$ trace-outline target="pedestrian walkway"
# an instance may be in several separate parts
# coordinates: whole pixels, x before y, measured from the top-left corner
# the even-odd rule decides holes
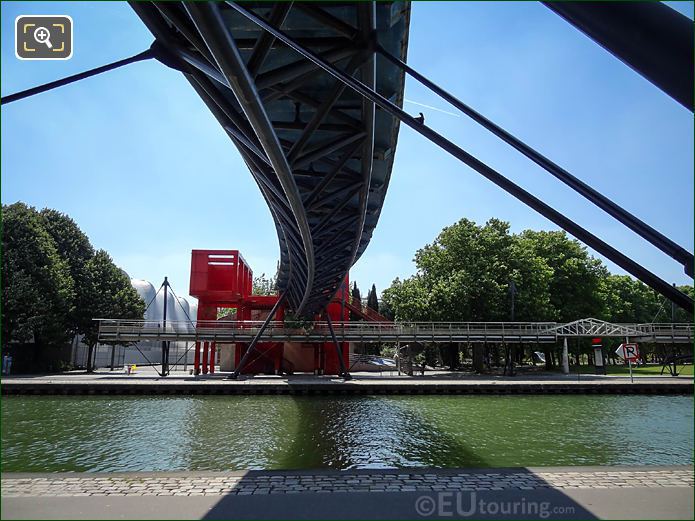
[[[2,497],[53,496],[69,496],[217,495],[282,494],[308,492],[334,493],[357,492],[463,490],[468,491],[488,490],[554,488],[562,489],[581,488],[668,487],[693,487],[693,471],[688,468],[674,468],[650,470],[633,470],[629,468],[601,470],[525,470],[475,471],[400,472],[395,470],[363,473],[271,473],[265,472],[184,474],[143,474],[47,475],[32,477],[19,475],[2,478]]]
[[[473,507],[477,518],[495,514],[492,510],[516,506],[520,518],[543,518],[542,510],[552,513],[551,518],[693,518],[693,469],[690,465],[663,467],[567,467],[484,469],[370,469],[350,471],[280,471],[83,474],[2,474],[2,519],[112,517],[139,518],[288,518],[401,519],[463,517]],[[649,503],[636,510],[633,503],[642,504],[647,497]],[[140,511],[132,511],[133,505],[142,505]]]
[[[693,376],[638,376],[632,382],[630,376],[596,375],[565,375],[558,373],[528,373],[510,377],[441,371],[429,371],[424,375],[409,376],[399,375],[396,371],[379,373],[353,373],[353,379],[347,382],[336,376],[318,376],[307,374],[298,374],[287,376],[242,376],[237,380],[227,380],[224,373],[194,376],[184,372],[174,372],[166,378],[160,378],[152,368],[139,368],[137,373],[132,375],[104,370],[92,373],[76,371],[59,374],[15,376],[2,378],[2,393],[9,394],[336,394],[571,394],[592,393],[615,394],[676,394],[693,392]]]

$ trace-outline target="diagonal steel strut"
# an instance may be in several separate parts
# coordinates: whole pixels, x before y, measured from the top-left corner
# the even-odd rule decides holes
[[[326,310],[324,313],[329,329],[332,339],[337,351],[341,372],[339,376],[343,376],[344,380],[349,380],[353,378],[349,373],[346,367],[344,362],[342,349],[337,339],[332,323],[329,313]]]
[[[574,236],[666,297],[689,312],[693,313],[693,300],[653,273],[631,259],[541,200],[514,183],[498,172],[459,147],[435,131],[421,123],[394,104],[373,90],[324,61],[314,53],[298,44],[286,34],[236,3],[228,1],[228,5],[247,19],[270,33],[300,54],[336,78],[341,80],[362,96],[377,104],[381,108],[436,144],[467,165]]]
[[[246,364],[256,345],[267,327],[274,317],[278,309],[284,300],[287,293],[286,292],[281,295],[273,306],[260,328],[250,343],[246,351],[232,374],[227,377],[229,379],[237,379]]]
[[[225,25],[217,3],[191,3],[184,6],[201,34],[206,34],[205,43],[223,75],[227,80],[244,113],[259,139],[264,150],[281,184],[297,226],[301,240],[300,251],[306,265],[305,282],[300,301],[297,305],[296,311],[301,313],[311,293],[315,272],[313,246],[310,229],[298,190],[284,152],[271,125],[269,118],[259,97],[258,92],[229,31]]]
[[[378,45],[377,49],[380,54],[457,108],[472,119],[540,166],[552,175],[626,226],[666,254],[683,265],[685,273],[692,277],[695,260],[694,256],[685,249],[638,218],[531,147],[508,132],[428,79],[398,58],[385,51],[382,47]]]

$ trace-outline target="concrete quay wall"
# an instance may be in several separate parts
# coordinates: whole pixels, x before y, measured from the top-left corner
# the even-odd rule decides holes
[[[337,378],[308,377],[292,378],[246,378],[233,381],[220,376],[212,378],[178,377],[161,378],[104,376],[98,377],[86,375],[82,377],[40,377],[6,378],[0,382],[2,393],[6,395],[255,395],[388,395],[443,395],[450,394],[473,395],[588,394],[693,394],[693,380],[689,378],[635,378],[634,383],[628,378],[537,379],[509,378],[504,379],[464,378],[441,379],[436,377],[408,378],[356,378],[347,382]]]

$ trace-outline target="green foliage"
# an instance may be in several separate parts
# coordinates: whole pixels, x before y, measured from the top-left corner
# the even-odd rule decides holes
[[[371,289],[369,293],[368,292],[367,306],[378,313],[379,311],[379,304],[375,285],[373,284]]]
[[[295,329],[307,331],[311,330],[313,326],[313,322],[311,319],[292,313],[288,313],[284,319],[284,324],[285,328],[291,329]]]
[[[600,315],[604,309],[600,291],[602,278],[608,275],[608,271],[599,260],[588,255],[587,249],[577,241],[569,238],[564,231],[539,231],[525,230],[520,236],[530,241],[537,256],[545,261],[546,265],[553,271],[549,286],[549,294],[551,314],[547,319],[566,322],[582,318]]]
[[[84,289],[82,293],[82,301],[77,304],[86,311],[82,314],[84,322],[80,324],[80,329],[84,335],[83,342],[90,346],[97,345],[98,325],[91,319],[114,317],[126,319],[142,319],[145,309],[145,304],[131,284],[129,278],[113,262],[108,253],[103,250],[98,250],[95,254],[86,264],[84,269],[86,278]]]
[[[81,304],[86,300],[83,294],[87,282],[86,266],[88,262],[94,255],[94,250],[89,240],[72,218],[56,210],[50,209],[45,209],[40,212],[44,228],[52,238],[58,254],[66,263],[73,281],[75,293],[74,302],[69,318],[69,327],[72,333],[84,333],[83,323],[90,323],[92,317],[89,308]]]
[[[674,306],[674,322],[679,323],[693,323],[693,316],[677,306]],[[670,303],[666,302],[666,313],[659,316],[661,317],[656,321],[667,322],[671,322],[671,307]],[[691,285],[687,286],[678,286],[678,289],[687,295],[692,298],[695,297],[695,288]]]
[[[84,342],[93,347],[97,340],[97,327],[93,319],[98,317],[143,318],[145,304],[131,285],[127,274],[115,265],[103,249],[95,253],[87,237],[70,217],[55,210],[45,209],[40,212],[22,203],[2,207],[3,226],[2,249],[2,335],[3,347],[10,342],[34,342],[41,345],[54,345],[63,343],[76,333],[84,334]]]
[[[361,293],[356,283],[357,282],[353,282],[353,287],[351,291],[351,303],[361,308]],[[356,313],[351,310],[349,315],[351,321],[358,321],[362,318]]]
[[[567,322],[586,317],[594,317],[616,322],[651,322],[659,313],[662,321],[670,321],[671,307],[662,297],[642,283],[627,276],[612,275],[600,261],[590,256],[584,246],[561,231],[526,231],[511,235],[508,223],[493,218],[481,227],[466,218],[444,229],[434,241],[417,251],[415,257],[417,273],[406,280],[395,279],[382,295],[382,304],[400,321],[502,321],[511,319],[511,298],[510,285],[513,280],[517,290],[515,298],[515,321],[550,321]],[[675,321],[686,322],[693,318],[678,308]],[[679,288],[692,296],[693,287]]]
[[[259,276],[253,278],[253,288],[252,293],[255,295],[275,295],[277,292],[276,284],[277,282],[277,276],[273,277],[266,277],[265,273],[263,273]]]
[[[353,287],[351,291],[351,296],[353,301],[358,303],[359,305],[361,302],[361,293],[356,283],[357,282],[353,282]]]
[[[652,322],[660,312],[661,304],[663,297],[641,282],[635,280],[628,276],[609,274],[603,278],[601,291],[605,306],[605,319],[612,322]],[[666,321],[670,321],[670,304],[668,310],[668,317]]]
[[[72,218],[56,210],[46,208],[41,211],[40,215],[43,220],[43,227],[49,233],[55,244],[58,253],[67,263],[72,277],[77,282],[80,277],[83,276],[85,263],[94,256],[94,250],[88,238]]]
[[[2,341],[4,346],[13,341],[57,344],[68,340],[70,330],[67,324],[73,309],[74,285],[67,262],[60,257],[54,241],[44,227],[43,222],[36,210],[22,203],[16,203],[8,206],[2,205],[3,230],[2,239]]]

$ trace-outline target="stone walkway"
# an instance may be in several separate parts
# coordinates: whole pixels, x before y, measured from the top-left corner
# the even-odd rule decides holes
[[[232,473],[203,472],[197,473],[64,474],[51,475],[3,474],[1,482],[1,497],[72,497],[95,496],[204,496],[366,492],[473,491],[557,489],[591,489],[693,487],[693,469],[689,466],[677,467],[592,467],[492,469],[478,470],[445,470],[401,471],[395,470],[365,471],[269,472],[265,471]]]

